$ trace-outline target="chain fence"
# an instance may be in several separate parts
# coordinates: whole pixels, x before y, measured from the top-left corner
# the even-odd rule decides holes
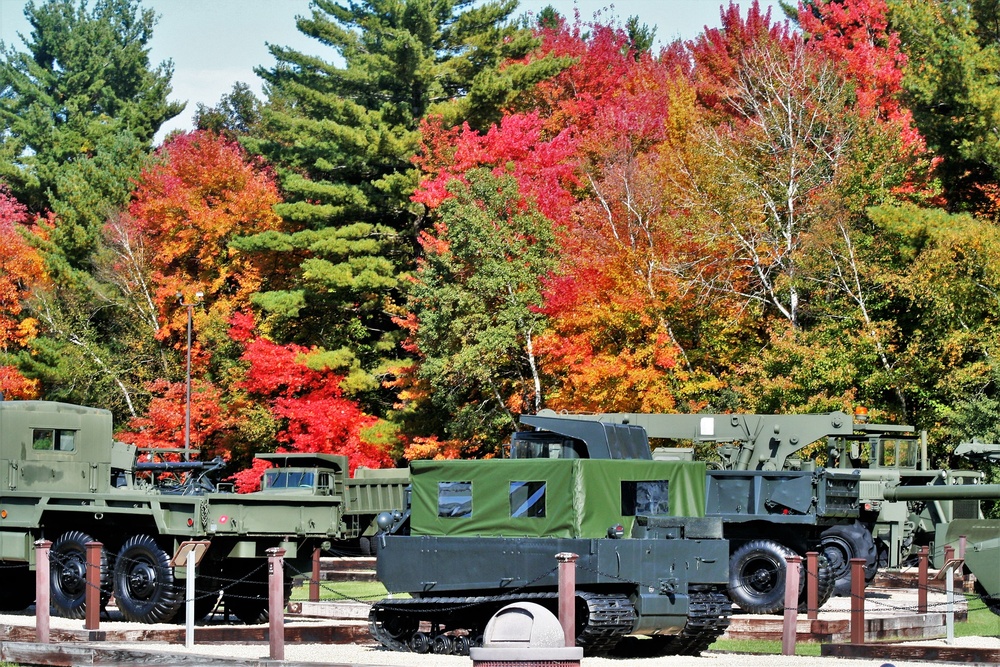
[[[266,601],[268,592],[267,561],[263,559],[254,567],[237,575],[225,572],[196,577],[196,603],[212,600],[215,604],[207,616],[214,617],[225,600]],[[165,597],[175,600],[180,597],[182,609],[187,603],[185,581],[175,579],[169,567],[143,560],[108,554],[98,586],[103,606],[114,592],[116,577],[127,576],[133,565],[143,569],[163,570],[165,579],[156,582]],[[288,582],[298,579],[302,585],[316,584],[325,594],[325,601],[352,602],[370,607],[382,600],[391,608],[391,603],[381,591],[365,595],[344,592],[342,583],[314,579],[311,571],[298,569],[293,562],[284,561],[286,598],[290,591]],[[554,575],[558,568],[554,566],[501,594],[477,596],[442,610],[450,612],[479,606],[490,605],[525,592],[539,582]],[[88,587],[92,585],[85,574],[91,567],[81,553],[49,551],[52,581],[56,581],[68,568],[84,575],[72,581]],[[919,605],[880,597],[877,588],[869,587],[861,597],[866,612],[897,615],[921,613]],[[601,578],[644,589],[660,590],[662,581],[643,581],[603,571],[584,562],[577,562],[577,568]],[[878,575],[893,588],[908,589],[916,593],[919,587],[912,579],[917,567],[910,566],[896,571],[880,570]],[[956,597],[964,599],[969,610],[1000,608],[1000,597],[956,589]],[[947,601],[928,598],[927,613],[944,612],[948,606]],[[342,558],[356,555],[355,551],[334,548],[321,551],[323,556]],[[945,594],[944,583],[929,583],[926,587],[928,593]],[[0,570],[26,570],[27,564],[1,563]],[[1000,616],[997,617],[990,636],[1000,637]],[[81,589],[75,589],[72,596],[63,596],[63,600],[79,598]],[[802,563],[803,576],[815,576]]]

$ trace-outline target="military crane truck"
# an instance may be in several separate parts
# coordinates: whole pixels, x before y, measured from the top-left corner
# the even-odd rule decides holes
[[[5,596],[0,597],[0,610],[23,610],[35,600],[35,541],[51,540],[51,601],[57,612],[66,617],[83,618],[86,587],[86,544],[96,540],[104,545],[100,558],[102,605],[113,595],[125,619],[145,623],[169,622],[183,612],[185,569],[170,566],[171,557],[182,541],[197,540],[210,543],[197,572],[195,612],[200,619],[213,609],[221,595],[228,611],[247,623],[262,621],[268,608],[266,549],[282,547],[291,566],[307,572],[313,548],[375,532],[371,522],[378,512],[402,507],[407,471],[387,471],[382,478],[372,470],[362,479],[349,479],[347,457],[317,454],[264,456],[280,466],[265,471],[260,493],[238,494],[218,488],[204,472],[218,468],[220,462],[137,463],[136,447],[113,440],[111,412],[100,409],[46,401],[0,401],[0,558],[6,574]],[[187,476],[181,484],[161,481],[177,474]]]
[[[831,562],[838,563],[843,554],[823,546],[821,537],[825,531],[852,530],[858,515],[858,475],[852,471],[814,470],[779,471],[749,470],[740,471],[707,469],[706,474],[706,515],[722,519],[723,534],[730,543],[728,595],[746,613],[775,613],[784,610],[785,559],[790,555],[818,551],[818,601],[821,607],[833,593],[836,575]],[[628,422],[602,422],[546,413],[535,416],[523,415],[520,421],[539,430],[517,432],[512,439],[510,456],[515,459],[556,457],[563,458],[651,460],[658,458],[690,458],[691,449],[651,451],[645,426]],[[805,609],[806,591],[804,585],[800,591],[800,604]]]
[[[934,566],[940,566],[945,543],[956,547],[961,535],[968,537],[967,566],[977,577],[981,591],[990,606],[1000,593],[1000,578],[994,565],[1000,553],[1000,522],[984,519],[978,502],[982,499],[1000,499],[1000,485],[982,484],[983,473],[973,470],[942,470],[929,468],[925,435],[909,425],[869,423],[864,407],[851,414],[840,412],[795,415],[699,414],[686,415],[627,413],[571,414],[542,411],[539,415],[566,420],[588,419],[602,423],[641,425],[651,438],[718,443],[721,474],[731,471],[822,471],[813,458],[802,456],[807,448],[826,459],[826,474],[834,469],[858,475],[859,516],[856,523],[830,526],[821,532],[821,546],[835,572],[837,593],[849,594],[850,586],[849,558],[863,557],[867,560],[866,579],[870,581],[880,567],[899,567],[914,557],[919,547],[928,545]],[[955,455],[1000,460],[1000,447],[978,443],[960,444]],[[656,451],[666,454],[674,450],[668,448]],[[715,504],[709,499],[709,513]]]
[[[704,515],[706,468],[702,462],[629,459],[534,458],[411,462],[411,504],[406,512],[378,518],[388,533],[379,536],[377,575],[390,593],[409,593],[410,599],[388,598],[373,605],[369,618],[371,633],[383,645],[393,650],[464,654],[480,641],[487,622],[498,610],[514,601],[530,601],[557,610],[557,553],[577,553],[575,610],[577,643],[589,655],[698,655],[727,629],[733,606],[726,595],[729,544],[722,536],[722,520]]]

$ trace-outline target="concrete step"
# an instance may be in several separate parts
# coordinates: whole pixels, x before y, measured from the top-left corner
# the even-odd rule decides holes
[[[325,557],[320,559],[320,581],[359,581],[372,582],[376,580],[375,573],[375,557]]]

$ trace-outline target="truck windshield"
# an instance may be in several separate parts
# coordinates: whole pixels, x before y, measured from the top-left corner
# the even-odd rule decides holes
[[[916,440],[908,439],[884,439],[882,442],[882,459],[879,464],[884,467],[915,468],[916,466],[919,445]]]
[[[313,471],[273,470],[264,472],[264,488],[274,489],[279,488],[313,488],[315,480],[315,473]]]

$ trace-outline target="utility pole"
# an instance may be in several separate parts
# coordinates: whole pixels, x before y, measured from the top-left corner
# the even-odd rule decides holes
[[[185,302],[182,293],[177,294],[179,304],[187,309],[187,339],[186,362],[186,394],[185,417],[184,446],[184,461],[190,461],[190,435],[191,413],[191,357],[193,326],[193,307],[203,304],[204,292],[195,292],[194,302]]]

